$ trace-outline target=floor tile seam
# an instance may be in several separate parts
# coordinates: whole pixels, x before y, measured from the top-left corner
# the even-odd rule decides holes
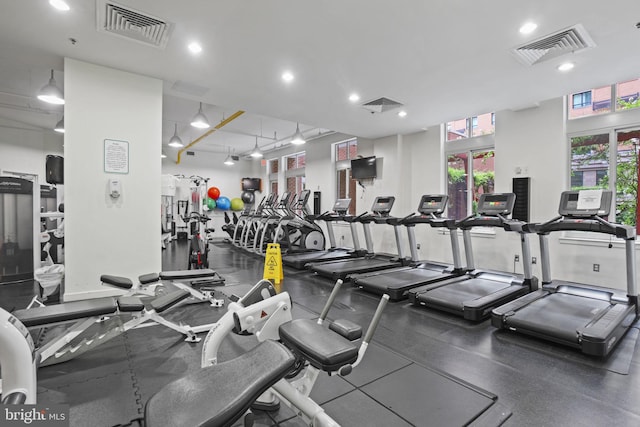
[[[103,380],[115,376],[120,377],[130,371],[128,367],[123,369],[111,372],[111,373],[99,376],[93,376],[89,378],[85,378],[81,380],[67,382],[63,384],[55,386],[56,390],[70,387],[76,385],[98,380]],[[42,379],[42,383],[46,383],[48,380],[52,380],[57,381],[60,376],[52,378],[48,378]],[[40,386],[40,379],[39,381],[38,381]]]
[[[136,370],[134,365],[133,358],[134,352],[129,342],[129,338],[127,333],[123,333],[123,338],[125,350],[126,359],[130,376],[133,393],[135,400],[135,406],[137,410],[138,415],[142,415],[144,412],[144,405],[142,401],[142,394],[140,388],[139,382],[136,375]]]
[[[409,420],[404,417],[399,413],[395,410],[389,407],[382,402],[377,400],[377,399],[363,390],[357,389],[360,391],[366,396],[375,402],[379,405],[395,415],[399,418],[406,422],[408,424],[412,426],[417,426],[414,424]]]

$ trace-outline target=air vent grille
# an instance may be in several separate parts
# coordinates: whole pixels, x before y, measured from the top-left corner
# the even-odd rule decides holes
[[[388,111],[403,106],[403,104],[385,97],[383,97],[370,101],[362,105],[362,107],[374,113],[380,113]]]
[[[532,65],[552,59],[566,54],[579,52],[597,46],[581,24],[577,25],[543,37],[514,49],[513,52],[520,61],[527,65]]]
[[[97,4],[98,20],[97,24],[98,30],[130,39],[149,45],[160,48],[165,48],[168,42],[172,24],[159,18],[110,1],[101,0],[97,0]]]

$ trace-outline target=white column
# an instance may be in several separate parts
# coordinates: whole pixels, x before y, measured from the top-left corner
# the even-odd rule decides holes
[[[65,258],[66,272],[64,297],[66,301],[113,295],[112,291],[100,285],[100,274],[112,274],[135,278],[140,274],[159,271],[161,267],[160,221],[162,93],[162,80],[155,79],[65,58],[65,142],[64,146],[65,166]],[[127,167],[110,167],[105,170],[105,140],[126,141],[128,148],[126,155]],[[121,196],[116,199],[109,196],[109,178],[118,178],[121,182]],[[114,169],[126,173],[113,173]]]

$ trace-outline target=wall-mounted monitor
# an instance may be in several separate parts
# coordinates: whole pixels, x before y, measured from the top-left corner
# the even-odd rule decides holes
[[[351,160],[351,173],[353,179],[368,179],[377,177],[376,163],[376,159],[375,155],[370,157],[355,159]]]
[[[261,192],[262,191],[261,184],[261,179],[259,178],[242,178],[241,184],[242,188],[242,191],[257,191]]]

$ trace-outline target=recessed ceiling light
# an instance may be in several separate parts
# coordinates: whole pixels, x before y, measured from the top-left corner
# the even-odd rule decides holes
[[[66,11],[70,10],[70,8],[68,4],[63,0],[49,0],[49,4],[58,10],[62,11]]]
[[[407,112],[403,110],[399,112],[398,111],[398,116],[401,117],[405,117],[407,116]]]
[[[352,93],[349,97],[349,101],[354,102],[354,103],[359,101],[360,100],[360,96],[358,94],[354,93]]]
[[[575,64],[571,62],[567,62],[562,64],[557,67],[558,70],[564,72],[568,71],[574,68]]]
[[[200,44],[196,42],[193,42],[188,45],[188,49],[192,52],[190,53],[196,54],[200,53],[202,50],[202,48]]]
[[[288,83],[289,82],[291,82],[294,78],[293,74],[291,72],[287,71],[282,74],[282,80]]]
[[[520,27],[519,32],[523,34],[529,34],[533,32],[537,28],[537,24],[536,24],[532,22],[527,22]]]

